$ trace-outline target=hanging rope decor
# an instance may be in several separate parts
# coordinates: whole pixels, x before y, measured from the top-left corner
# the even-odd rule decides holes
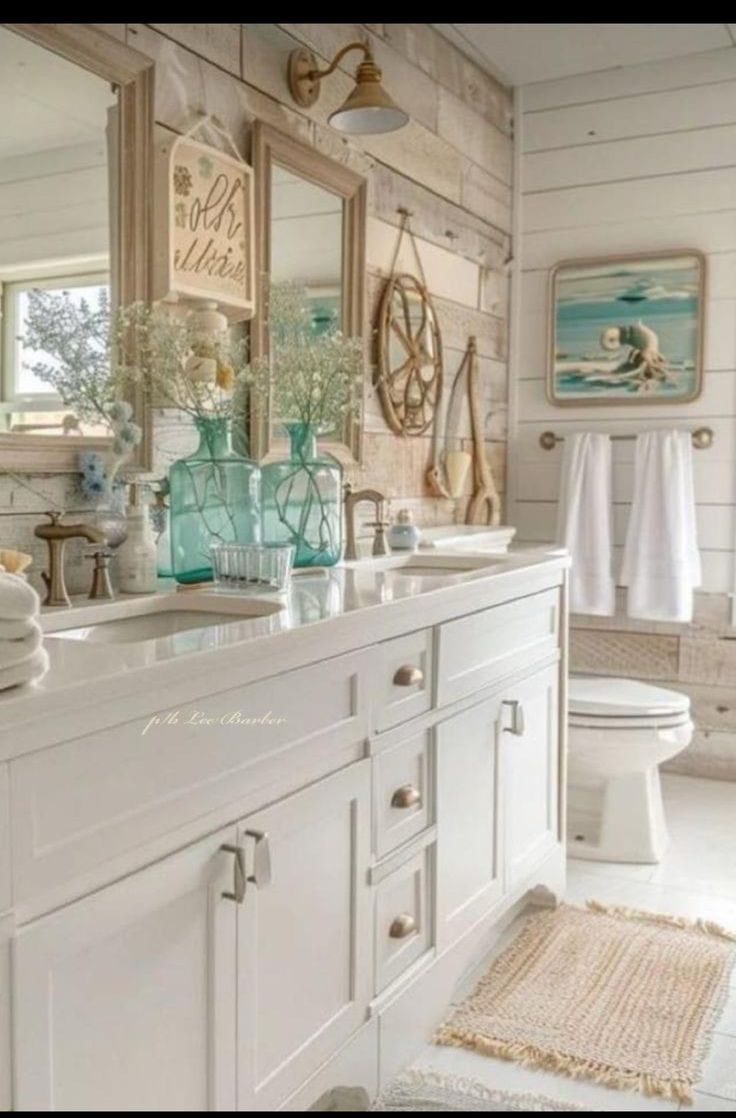
[[[441,398],[443,369],[442,344],[438,321],[428,290],[416,243],[410,227],[410,212],[402,209],[400,226],[391,266],[391,273],[383,293],[379,310],[377,333],[378,349],[378,364],[376,384],[386,421],[393,432],[405,436],[420,436],[432,425]],[[410,238],[417,265],[418,277],[408,273],[396,273],[395,269],[404,233]]]

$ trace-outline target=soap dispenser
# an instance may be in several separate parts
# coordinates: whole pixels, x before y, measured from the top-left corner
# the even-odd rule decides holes
[[[412,514],[410,509],[404,508],[399,510],[396,519],[389,529],[388,540],[392,550],[403,550],[416,551],[421,535],[419,528],[413,522]]]
[[[127,537],[118,550],[118,570],[120,590],[124,593],[137,594],[155,593],[157,589],[157,548],[145,493],[146,487],[140,483],[132,482],[129,488],[129,501],[126,512],[127,526]]]

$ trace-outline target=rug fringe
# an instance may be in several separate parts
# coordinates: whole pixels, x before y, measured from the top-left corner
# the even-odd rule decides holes
[[[637,1090],[647,1096],[656,1096],[679,1102],[692,1102],[692,1085],[684,1080],[666,1080],[645,1073],[627,1072],[595,1061],[585,1060],[560,1052],[540,1048],[534,1045],[497,1039],[449,1025],[442,1025],[434,1035],[433,1043],[447,1046],[468,1048],[486,1056],[495,1057],[548,1071],[565,1073],[573,1079],[586,1078],[609,1088]]]
[[[610,905],[594,900],[587,900],[586,905],[587,909],[592,912],[622,917],[626,919],[658,924],[694,931],[730,941],[736,942],[736,932],[732,931],[713,921],[697,918],[693,919],[658,913],[617,905]]]

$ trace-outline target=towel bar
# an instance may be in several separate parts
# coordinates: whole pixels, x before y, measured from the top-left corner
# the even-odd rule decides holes
[[[714,432],[710,427],[704,426],[693,430],[691,434],[693,446],[698,449],[706,449],[712,446],[714,441]],[[552,431],[544,431],[539,438],[539,443],[544,450],[552,450],[557,443],[564,442],[564,436],[557,435]],[[610,437],[615,440],[631,440],[636,438],[636,434],[615,434]]]

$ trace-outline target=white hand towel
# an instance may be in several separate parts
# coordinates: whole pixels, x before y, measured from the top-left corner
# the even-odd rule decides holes
[[[637,436],[635,467],[634,498],[629,519],[621,575],[621,583],[628,587],[627,611],[629,616],[644,619],[685,622],[692,621],[694,588],[701,584],[701,565],[697,542],[692,463],[692,443],[689,431],[659,430]]]
[[[38,614],[40,603],[39,596],[33,588],[25,579],[10,573],[2,571],[0,575],[0,619],[8,621],[25,620]]]
[[[13,666],[31,658],[42,643],[43,635],[40,625],[37,621],[31,619],[29,633],[23,638],[0,640],[0,669]]]
[[[19,685],[35,682],[42,678],[49,669],[49,659],[47,651],[41,647],[27,660],[9,667],[0,668],[0,691]]]
[[[21,639],[30,635],[37,627],[37,623],[35,617],[24,620],[10,621],[0,620],[0,641]]]
[[[611,452],[610,435],[597,433],[576,433],[565,437],[558,509],[557,542],[569,550],[572,560],[570,579],[570,607],[572,612],[611,617],[615,611],[615,586],[611,571],[612,537]]]

